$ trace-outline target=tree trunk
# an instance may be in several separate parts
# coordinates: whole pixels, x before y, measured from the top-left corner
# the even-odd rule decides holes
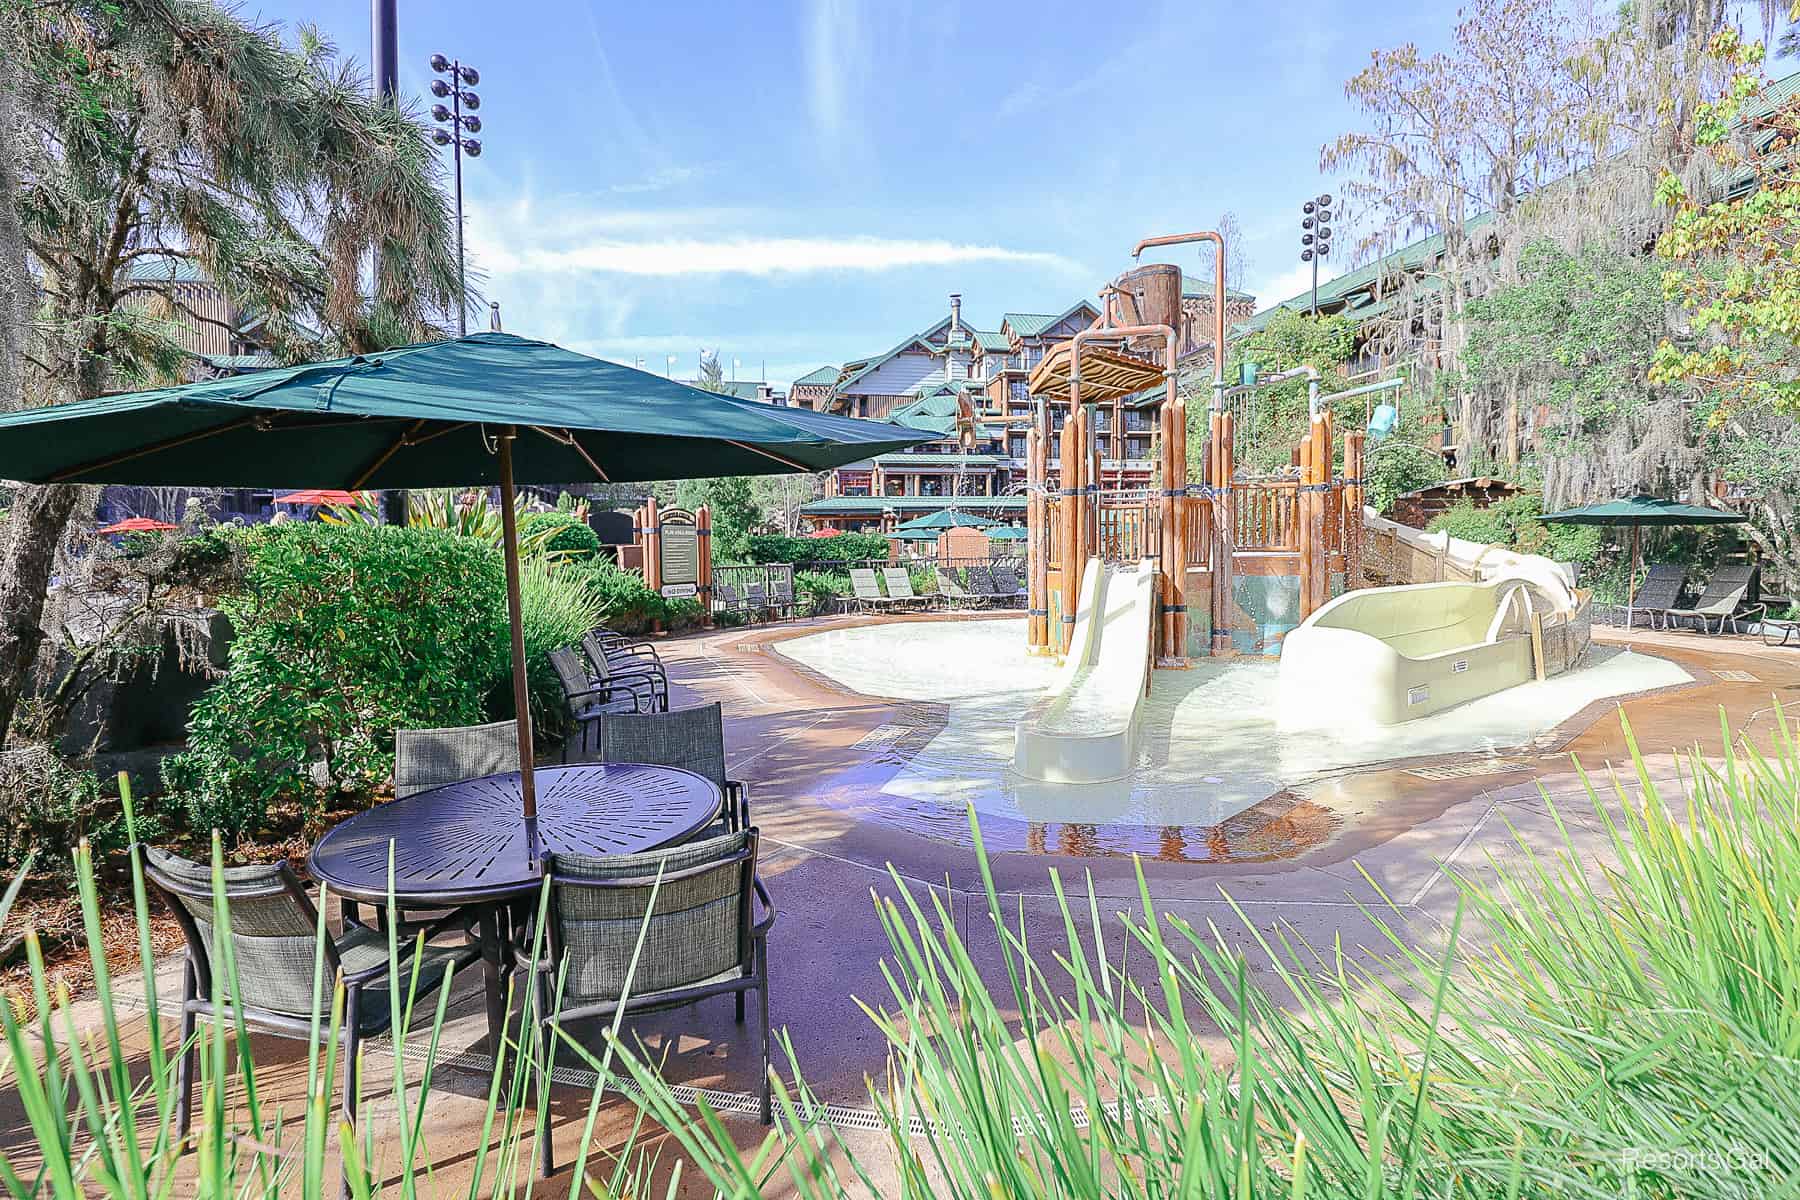
[[[44,635],[41,623],[54,558],[81,491],[78,486],[65,484],[21,487],[9,514],[10,538],[0,570],[0,746],[5,744],[20,700],[29,682]]]

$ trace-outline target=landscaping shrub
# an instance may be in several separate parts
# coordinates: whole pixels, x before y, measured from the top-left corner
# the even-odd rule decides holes
[[[749,540],[750,560],[755,563],[798,563],[855,561],[873,559],[885,561],[889,556],[889,539],[877,534],[841,533],[829,538],[804,538],[773,534],[752,536]]]
[[[620,633],[641,633],[649,630],[654,623],[661,623],[665,629],[676,630],[697,625],[703,615],[702,605],[693,598],[665,598],[647,585],[641,575],[605,560],[595,559],[561,568],[579,578],[599,604],[600,622]]]
[[[127,847],[129,841],[116,783],[101,779],[84,764],[69,762],[48,745],[32,744],[13,747],[0,756],[0,792],[9,800],[0,810],[0,866],[12,871],[33,856],[37,868],[64,874],[71,868],[70,849],[84,839],[103,857]],[[140,810],[138,825],[154,836],[161,824]]]
[[[796,597],[802,601],[802,615],[809,616],[824,615],[835,611],[840,598],[854,594],[848,575],[832,573],[812,572],[798,572],[794,580]]]
[[[577,646],[585,634],[603,622],[605,606],[580,573],[567,566],[556,567],[542,559],[529,559],[521,565],[521,622],[526,651],[529,698],[534,728],[542,741],[557,741],[568,732],[568,714],[559,680],[548,657],[554,649]],[[515,714],[510,669],[505,669],[496,681],[489,707],[496,719]]]
[[[528,514],[519,521],[519,532],[522,543],[533,545],[542,553],[568,560],[586,560],[599,553],[600,545],[598,536],[582,519],[570,512],[552,511]]]
[[[469,724],[487,719],[494,682],[507,671],[504,585],[500,558],[486,541],[438,530],[374,526],[294,523],[259,527],[242,535],[247,561],[244,588],[220,600],[235,629],[225,677],[204,694],[191,711],[187,751],[165,762],[164,781],[181,799],[196,829],[218,828],[231,840],[262,825],[272,801],[295,800],[311,820],[335,794],[367,795],[391,777],[394,729]]]
[[[1485,508],[1477,508],[1465,499],[1431,521],[1427,530],[1431,532],[1449,531],[1452,537],[1507,548],[1521,553],[1538,554],[1558,562],[1572,561],[1586,565],[1595,563],[1602,553],[1604,528],[1600,527],[1543,523],[1536,518],[1543,510],[1542,497],[1535,493],[1522,493]]]

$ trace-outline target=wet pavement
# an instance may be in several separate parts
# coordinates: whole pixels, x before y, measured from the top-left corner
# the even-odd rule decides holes
[[[1515,861],[1525,845],[1561,842],[1548,806],[1555,803],[1582,852],[1602,861],[1606,843],[1569,756],[1598,771],[1627,759],[1615,703],[1600,700],[1571,715],[1521,749],[1437,754],[1371,768],[1331,772],[1280,791],[1212,825],[1147,826],[1018,819],[979,813],[1003,920],[1023,924],[1036,946],[1059,947],[1063,936],[1051,872],[1076,896],[1092,892],[1107,929],[1117,936],[1116,911],[1137,907],[1139,868],[1159,912],[1205,926],[1250,955],[1252,979],[1272,979],[1258,939],[1382,954],[1394,935],[1423,948],[1440,943],[1458,900],[1445,868],[1485,875],[1490,860]],[[886,1071],[885,1046],[860,1004],[893,1007],[880,963],[888,948],[871,899],[903,888],[935,900],[1001,996],[1006,975],[965,812],[920,802],[899,821],[884,787],[954,716],[933,700],[853,694],[776,652],[782,640],[865,622],[858,618],[710,632],[662,641],[677,706],[717,700],[725,707],[729,775],[745,781],[765,854],[760,868],[781,914],[770,937],[772,1022],[792,1034],[802,1070],[854,1147],[886,1162],[880,1135],[867,1132],[868,1082]],[[1719,753],[1721,710],[1739,732],[1766,747],[1774,734],[1773,703],[1800,705],[1800,650],[1767,650],[1747,640],[1636,632],[1630,642],[1681,667],[1690,682],[1626,700],[1622,705],[1664,795],[1677,795],[1677,750]],[[757,1077],[753,1035],[733,1022],[728,998],[627,1024],[672,1082],[704,1091],[742,1145],[755,1145],[763,1130],[746,1112]],[[433,1155],[447,1184],[472,1172],[488,1071],[480,994],[472,978],[456,988],[432,1113]],[[551,1114],[560,1160],[571,1160],[586,1116],[586,1086],[567,1063]],[[258,1037],[257,1062],[269,1064],[271,1090],[301,1086],[305,1063],[297,1044]],[[391,1068],[380,1043],[371,1048],[367,1120],[392,1121]],[[603,1103],[597,1145],[617,1147],[629,1122],[629,1105],[615,1097]],[[0,1096],[0,1141],[15,1152],[21,1132],[14,1096]],[[1595,630],[1602,645],[1621,645],[1618,631]],[[140,1019],[131,1034],[139,1047],[149,1035]],[[88,1003],[76,1010],[77,1025],[95,1016]],[[177,977],[167,970],[162,993],[172,996]]]

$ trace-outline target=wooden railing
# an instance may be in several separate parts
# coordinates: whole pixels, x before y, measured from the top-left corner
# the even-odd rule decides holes
[[[1098,536],[1097,555],[1106,563],[1133,563],[1147,557],[1158,557],[1160,545],[1160,515],[1153,505],[1144,502],[1103,504],[1098,511]]]
[[[1232,500],[1235,549],[1239,552],[1297,552],[1299,544],[1298,511],[1298,485],[1293,480],[1239,482],[1232,484]]]

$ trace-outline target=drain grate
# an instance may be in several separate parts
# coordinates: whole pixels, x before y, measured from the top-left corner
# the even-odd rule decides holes
[[[1464,764],[1409,769],[1405,773],[1420,779],[1435,780],[1450,780],[1513,772],[1532,768],[1534,764],[1528,760],[1496,758],[1481,760]]]
[[[1712,672],[1718,679],[1732,682],[1749,683],[1761,682],[1758,677],[1747,671],[1736,669],[1723,669]]]

